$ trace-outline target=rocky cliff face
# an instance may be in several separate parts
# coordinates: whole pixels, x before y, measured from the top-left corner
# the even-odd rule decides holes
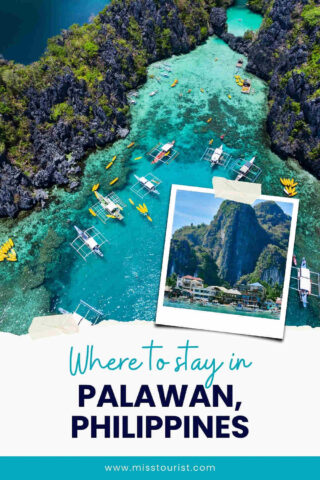
[[[219,268],[219,272],[221,277],[233,285],[242,276],[253,271],[259,256],[264,247],[268,244],[269,239],[268,235],[260,225],[257,219],[253,208],[249,205],[227,201],[222,203],[217,214],[211,223],[205,235],[203,242],[204,246],[210,249],[213,257]]]
[[[267,128],[271,138],[273,150],[284,158],[291,156],[296,158],[307,169],[320,179],[320,6],[313,1],[303,0],[274,0],[266,13],[263,27],[256,40],[250,48],[249,55],[248,70],[269,81],[269,113],[267,121]]]
[[[229,34],[223,26],[223,18],[225,13],[222,9],[219,14],[219,30],[221,38],[228,43],[231,48],[248,56],[247,71],[254,73],[269,82],[269,113],[267,119],[267,129],[270,136],[272,149],[282,158],[295,157],[302,166],[320,179],[320,6],[318,1],[309,0],[249,0],[249,7],[264,15],[264,21],[258,35],[249,32],[242,38]]]
[[[91,24],[82,27],[74,26],[49,41],[46,53],[38,62],[28,66],[17,65],[0,58],[0,216],[13,216],[23,209],[30,209],[40,200],[45,201],[45,189],[53,185],[61,185],[72,189],[78,186],[81,169],[80,162],[89,151],[97,147],[103,147],[128,133],[130,119],[127,92],[146,81],[147,64],[174,54],[187,53],[214,32],[211,10],[216,0],[113,0]],[[229,0],[217,0],[220,5],[229,4]]]
[[[207,284],[221,284],[225,281],[232,285],[240,282],[263,280],[271,285],[283,284],[286,260],[286,252],[289,236],[291,220],[275,202],[262,202],[254,207],[244,204],[224,200],[210,225],[190,226],[177,230],[172,237],[169,261],[168,276],[174,272],[180,275],[197,275],[204,279]],[[207,282],[209,271],[214,271],[214,277]],[[204,255],[210,258],[210,263],[206,257],[205,269],[203,261]]]

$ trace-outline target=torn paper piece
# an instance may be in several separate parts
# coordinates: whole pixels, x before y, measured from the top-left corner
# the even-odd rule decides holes
[[[36,317],[34,318],[30,327],[29,328],[29,334],[33,340],[48,337],[56,336],[62,334],[71,334],[78,333],[79,329],[77,322],[73,314],[63,314],[59,315]]]
[[[215,196],[217,197],[248,204],[252,204],[255,200],[261,196],[261,184],[259,184],[229,180],[222,177],[213,177],[213,185]]]

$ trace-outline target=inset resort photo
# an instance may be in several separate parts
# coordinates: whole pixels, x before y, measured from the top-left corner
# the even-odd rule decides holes
[[[210,319],[218,318],[223,320],[228,315],[231,319],[245,320],[250,319],[256,322],[284,323],[290,276],[298,201],[290,199],[261,196],[251,205],[215,197],[213,190],[208,189],[173,186],[166,241],[157,323],[163,323],[159,317],[160,301],[165,308],[167,316],[172,309],[184,309],[181,318],[188,316],[188,310],[203,312],[207,315],[197,318],[209,318],[207,313],[216,315]],[[169,324],[179,325],[176,312],[173,312],[174,322]]]

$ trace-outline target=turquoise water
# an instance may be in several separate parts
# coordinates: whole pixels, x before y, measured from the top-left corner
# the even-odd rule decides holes
[[[48,38],[59,33],[61,29],[67,28],[72,24],[77,23],[82,24],[88,21],[91,15],[96,14],[110,1],[106,0],[14,0],[6,1],[2,0],[0,3],[0,54],[3,54],[5,58],[22,63],[29,63],[37,60],[44,50],[46,46]]]
[[[236,36],[243,36],[246,30],[250,30],[255,31],[259,29],[261,25],[263,18],[262,16],[253,12],[246,7],[247,0],[236,0],[233,6],[227,10],[227,14],[228,32],[233,34]]]
[[[34,316],[57,311],[58,306],[72,311],[81,299],[104,311],[107,317],[122,321],[140,320],[153,321],[155,316],[170,190],[172,184],[180,184],[210,187],[213,173],[208,163],[200,159],[211,138],[214,146],[221,145],[220,135],[225,134],[224,145],[230,153],[246,158],[257,155],[257,164],[264,170],[261,179],[264,194],[282,195],[283,191],[278,177],[294,177],[299,183],[298,189],[301,202],[296,247],[297,258],[305,255],[313,269],[320,271],[320,259],[313,253],[319,250],[319,211],[320,193],[319,182],[292,161],[284,162],[271,152],[264,126],[267,110],[267,85],[250,74],[255,94],[249,96],[241,94],[233,76],[238,55],[219,39],[212,38],[189,54],[168,60],[173,70],[169,79],[162,78],[161,84],[151,77],[141,89],[137,104],[132,107],[132,128],[128,138],[117,142],[111,148],[95,152],[87,158],[81,189],[72,195],[56,188],[51,193],[51,203],[46,210],[32,213],[19,221],[9,219],[0,221],[0,240],[6,240],[10,236],[14,239],[19,257],[18,264],[0,263],[0,318],[2,330],[18,333],[25,333]],[[111,220],[105,225],[88,213],[88,208],[96,201],[90,188],[99,181],[101,194],[110,191],[109,182],[117,175],[120,179],[114,189],[127,205],[124,212],[125,220],[121,223]],[[103,246],[105,259],[89,257],[87,264],[69,246],[75,235],[73,224],[86,228],[94,224],[111,242]],[[129,190],[134,182],[133,174],[143,175],[151,171],[162,180],[159,198],[145,197],[153,222],[148,222],[127,200],[140,200]],[[291,292],[286,323],[320,325],[318,300],[312,300],[307,310],[300,308],[296,292]],[[152,166],[146,153],[159,142],[175,140],[179,156],[169,165]],[[105,167],[116,153],[117,159],[112,168],[106,171]],[[159,76],[157,65],[149,67],[149,74]],[[225,177],[226,171],[218,167],[213,174]],[[176,88],[169,87],[175,78],[180,79]],[[134,149],[125,148],[131,141],[135,141]],[[149,92],[158,89],[157,95],[150,97]],[[209,116],[213,119],[211,123],[205,123]]]
[[[252,312],[242,312],[236,309],[232,306],[222,305],[218,305],[206,306],[199,304],[190,304],[183,302],[172,302],[166,299],[164,302],[164,306],[175,308],[180,308],[196,310],[201,311],[205,311],[219,313],[246,316],[265,318],[276,320],[279,319],[279,315],[272,314],[265,312],[260,312],[256,313]]]

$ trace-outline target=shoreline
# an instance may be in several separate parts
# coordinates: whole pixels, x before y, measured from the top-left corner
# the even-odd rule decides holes
[[[238,310],[234,307],[230,305],[223,304],[215,305],[201,305],[200,303],[176,302],[172,302],[165,298],[163,305],[167,307],[174,308],[182,308],[201,311],[208,311],[217,313],[232,314],[242,316],[247,316],[261,318],[266,318],[274,320],[280,320],[280,313],[272,314],[271,313],[267,314],[267,311],[260,310],[254,311],[244,311]]]
[[[96,130],[92,126],[95,121],[100,122],[98,109],[94,114],[94,121],[85,127],[80,122],[74,126],[70,125],[67,120],[62,117],[55,123],[51,124],[47,132],[41,132],[34,126],[32,134],[37,137],[37,142],[42,145],[36,157],[34,167],[38,173],[27,176],[16,167],[6,160],[6,152],[1,154],[9,181],[0,183],[0,218],[10,217],[14,218],[21,211],[33,210],[39,203],[45,205],[45,196],[52,186],[71,188],[71,192],[79,187],[83,174],[83,167],[89,155],[98,148],[109,148],[118,140],[124,137],[116,129],[131,129],[132,117],[127,113],[118,115],[117,110],[130,109],[127,97],[128,92],[133,88],[141,88],[145,83],[147,79],[146,73],[139,74],[131,86],[127,88],[123,83],[111,83],[111,93],[115,92],[116,97],[121,86],[122,92],[117,101],[117,107],[113,108],[113,112],[109,120],[104,117],[109,126],[104,126],[96,133],[91,136],[90,131]],[[154,50],[150,58],[146,59],[146,65],[150,66],[157,61],[168,59],[174,55],[188,53],[214,35],[218,36],[232,49],[237,52],[249,54],[249,67],[247,71],[253,73],[260,78],[265,78],[256,65],[253,69],[252,57],[255,46],[255,41],[241,37],[237,37],[226,31],[226,7],[232,7],[231,2],[226,2],[224,8],[213,7],[210,11],[209,26],[205,34],[197,34],[194,43],[186,42],[184,35],[177,40],[177,46],[169,48],[170,52]],[[275,143],[270,126],[270,104],[264,129],[271,143],[271,149],[281,157],[282,161],[288,159],[288,155]],[[74,73],[72,70],[61,79],[61,88],[72,88],[80,91],[85,86],[73,77]],[[104,10],[95,17],[95,22],[103,22],[104,17],[112,21],[112,11],[117,12],[117,6],[110,2]],[[51,88],[57,88],[53,85],[48,89],[31,95],[29,100],[35,104],[40,100],[51,104],[50,96],[47,91]],[[72,39],[72,27],[55,39],[48,40],[59,49],[61,41],[63,45]],[[304,170],[308,171],[317,178],[317,171],[305,164],[299,156],[296,160]],[[32,108],[28,107],[32,115],[48,123],[48,114],[40,111],[31,112]],[[46,67],[46,53],[36,63],[23,68]],[[92,30],[92,23],[78,28],[82,36],[87,29]],[[59,135],[65,135],[69,128],[66,145],[60,141]],[[177,9],[172,11],[178,12],[175,2],[171,1],[170,8]],[[37,171],[37,163],[45,164],[43,169]],[[120,7],[126,9],[123,14],[130,13],[130,6]],[[264,33],[264,27],[258,32],[258,40]],[[55,155],[59,160],[53,162],[50,156]],[[136,69],[131,70],[128,74],[136,75]],[[78,99],[82,102],[85,89]],[[108,83],[104,79],[101,84],[109,85],[109,78]],[[12,180],[22,174],[21,180]],[[112,119],[116,124],[116,128],[112,127]],[[139,28],[143,30],[144,26],[137,24]],[[21,181],[26,186],[21,189]],[[289,155],[290,159],[294,159],[294,155]],[[11,200],[2,200],[11,196]],[[52,135],[57,139],[52,141]],[[18,197],[18,203],[13,199]],[[191,16],[193,6],[190,7]],[[43,151],[50,151],[48,155]],[[101,50],[99,58],[103,55]],[[270,85],[268,85],[270,98]]]
[[[39,266],[38,257],[39,249],[43,252],[48,252],[46,229],[50,226],[63,240],[61,247],[55,249],[52,259],[42,257],[48,270],[52,272],[46,273],[44,286],[50,288],[54,309],[61,306],[71,310],[79,297],[103,309],[110,318],[126,321],[139,318],[145,321],[152,321],[156,302],[156,286],[161,256],[161,239],[164,233],[170,185],[174,183],[194,185],[194,173],[197,172],[197,185],[208,188],[212,173],[207,166],[198,161],[207,142],[212,136],[219,144],[219,134],[229,131],[226,141],[227,151],[240,153],[245,156],[256,150],[265,172],[264,194],[279,192],[278,177],[291,175],[293,165],[288,165],[270,152],[267,135],[258,142],[253,139],[260,137],[266,113],[266,100],[267,86],[256,77],[256,95],[246,98],[239,94],[231,73],[238,57],[221,39],[214,37],[189,54],[172,56],[172,78],[179,78],[177,89],[170,89],[164,80],[159,87],[159,94],[150,100],[149,93],[155,89],[156,81],[148,78],[147,84],[141,86],[139,104],[132,107],[132,123],[130,138],[91,154],[86,162],[80,188],[71,195],[56,187],[54,193],[54,202],[45,210],[37,212],[20,223],[10,219],[18,245],[17,251],[20,256],[20,264],[16,266],[4,266],[2,278],[7,287],[0,297],[9,308],[5,328],[20,333],[28,324],[29,303],[37,302],[40,311],[41,295],[39,287],[29,290],[29,279],[26,283],[25,298],[21,300],[12,283],[24,278],[23,267],[27,265],[34,270]],[[118,176],[117,161],[123,161],[121,168],[128,172],[126,186],[121,195],[125,201],[130,197],[131,174],[144,175],[150,166],[145,153],[159,141],[171,139],[172,131],[176,131],[177,147],[181,155],[168,167],[161,167],[158,171],[163,183],[161,189],[161,202],[153,199],[146,199],[154,222],[145,227],[142,218],[129,206],[125,228],[108,222],[106,235],[110,242],[105,262],[91,262],[87,267],[70,254],[68,246],[72,233],[65,221],[70,216],[71,221],[80,227],[95,221],[88,213],[91,199],[91,186],[101,179],[101,189],[105,192],[109,181],[113,176]],[[312,211],[309,199],[311,189],[317,199],[318,191],[314,179],[295,163],[294,168],[301,185],[300,198],[304,198],[305,212],[300,218],[302,228],[312,225],[306,213]],[[119,289],[110,293],[103,280],[111,270],[114,283],[129,292],[122,300]],[[108,162],[108,157],[117,154],[118,159],[106,176],[104,167]],[[84,293],[83,286],[88,281],[95,286],[95,290]],[[62,272],[57,278],[54,272],[60,255]],[[151,274],[150,279],[145,273],[140,261],[141,255]],[[220,61],[208,68],[208,59],[218,55]],[[135,151],[125,149],[131,139],[136,141]],[[192,87],[192,94],[179,98],[179,91],[185,92]],[[206,117],[212,116],[212,112],[216,113],[210,125],[205,124]],[[194,65],[198,65],[200,76],[193,75]],[[300,319],[305,323],[313,323],[309,316]],[[232,101],[227,100],[225,87],[232,95]],[[134,161],[137,155],[144,155],[144,159],[139,162]],[[8,235],[8,228],[2,228],[2,236]],[[24,309],[20,321],[16,311]],[[149,73],[159,72],[152,64]],[[212,85],[212,74],[216,75],[216,83]],[[316,237],[311,239],[309,255]],[[204,87],[205,96],[199,92],[199,87]],[[104,225],[97,223],[99,230],[104,231]],[[187,158],[192,147],[193,158]],[[164,98],[168,100],[170,107],[166,107]],[[240,112],[246,109],[245,118]],[[227,83],[223,78],[227,72]],[[145,240],[142,250],[141,239]],[[219,176],[223,171],[215,171]],[[144,302],[138,299],[143,296]]]

